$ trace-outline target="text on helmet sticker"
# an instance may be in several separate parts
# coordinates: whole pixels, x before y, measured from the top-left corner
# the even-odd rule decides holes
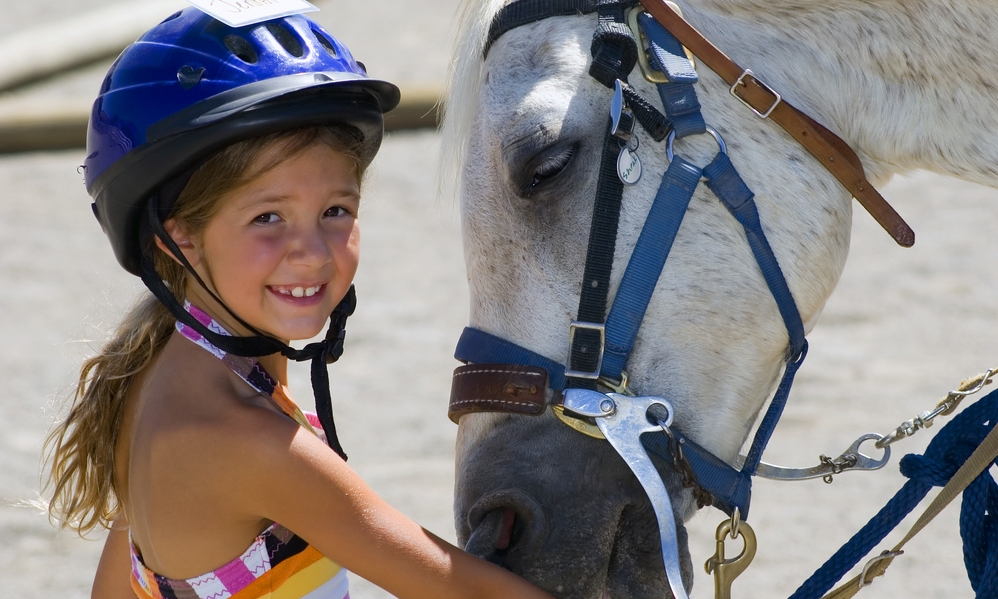
[[[305,0],[186,0],[191,4],[218,20],[232,27],[241,27],[269,20],[291,15],[317,11],[318,7]]]

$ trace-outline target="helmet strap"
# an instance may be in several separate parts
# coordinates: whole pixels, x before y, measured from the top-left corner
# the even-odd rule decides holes
[[[331,314],[329,327],[323,340],[309,344],[299,350],[263,333],[239,317],[210,289],[196,272],[183,253],[165,229],[159,215],[157,195],[153,195],[148,202],[148,221],[152,231],[164,244],[209,295],[242,325],[252,332],[254,336],[242,337],[223,335],[210,330],[183,308],[156,270],[151,258],[145,251],[141,257],[141,279],[147,287],[177,320],[195,330],[211,343],[225,352],[244,357],[257,357],[279,353],[294,361],[311,361],[310,373],[317,413],[329,445],[345,462],[347,458],[337,437],[331,403],[327,365],[336,361],[342,355],[347,318],[354,313],[356,305],[355,288],[351,286],[344,297]]]
[[[159,197],[157,193],[150,197],[148,205],[149,223],[153,233],[169,249],[171,253],[182,265],[188,273],[192,275],[205,292],[241,325],[247,329],[255,336],[266,337],[266,335],[245,321],[227,306],[212,290],[205,282],[190,263],[186,256],[166,230],[161,220],[159,212]]]

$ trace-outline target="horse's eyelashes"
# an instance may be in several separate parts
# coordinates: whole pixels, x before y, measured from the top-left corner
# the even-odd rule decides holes
[[[541,153],[528,163],[528,167],[532,171],[529,187],[532,191],[564,171],[571,161],[578,148],[578,143],[566,147],[554,148],[550,148]]]
[[[573,152],[570,148],[570,150],[546,160],[535,169],[533,177],[532,186],[536,186],[545,180],[561,172],[567,164]]]

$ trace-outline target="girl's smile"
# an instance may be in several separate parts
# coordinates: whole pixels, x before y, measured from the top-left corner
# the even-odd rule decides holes
[[[283,286],[284,287],[273,286],[269,286],[268,289],[283,296],[290,296],[297,299],[305,297],[306,298],[310,298],[326,288],[324,284],[313,286],[304,286],[300,285],[291,287]]]
[[[274,155],[279,147],[263,154],[258,162],[265,164],[278,158],[278,164],[222,197],[220,210],[210,221],[199,241],[186,238],[175,223],[170,230],[196,270],[235,314],[261,331],[282,340],[307,339],[322,331],[331,313],[346,292],[355,274],[359,257],[359,230],[357,219],[360,197],[359,186],[352,159],[323,145],[315,145],[286,160]],[[188,286],[189,297],[235,334],[249,333],[197,285]]]

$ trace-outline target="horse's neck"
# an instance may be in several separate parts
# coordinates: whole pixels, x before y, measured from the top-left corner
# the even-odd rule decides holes
[[[949,2],[913,3],[902,0],[826,0],[686,0],[686,16],[695,26],[744,68],[750,68],[792,102],[840,134],[863,156],[875,177],[918,167],[998,187],[998,136],[998,15],[998,3],[988,0],[956,0]]]

